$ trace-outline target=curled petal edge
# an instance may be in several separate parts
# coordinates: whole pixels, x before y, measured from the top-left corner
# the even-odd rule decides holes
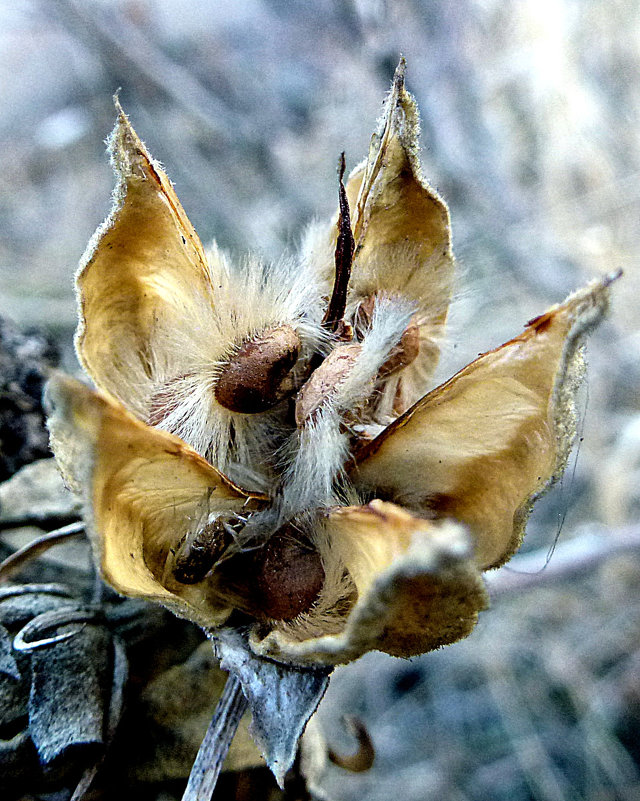
[[[575,398],[584,374],[583,342],[585,334],[600,321],[608,306],[610,284],[617,274],[594,282],[530,322],[523,333],[503,345],[479,357],[444,384],[430,392],[356,453],[351,477],[360,492],[376,492],[418,514],[434,518],[453,518],[468,526],[474,538],[479,568],[486,569],[502,565],[520,546],[531,505],[560,476],[566,465],[576,432]]]
[[[349,662],[371,650],[380,650],[395,656],[408,657],[429,651],[467,636],[476,624],[479,611],[487,607],[487,597],[483,582],[474,560],[471,540],[465,528],[452,521],[433,522],[414,517],[395,505],[376,500],[364,507],[344,507],[328,512],[324,525],[330,548],[345,564],[357,586],[358,598],[346,617],[339,633],[296,640],[287,630],[276,629],[261,639],[255,630],[250,637],[251,648],[259,655],[298,665],[331,665]]]
[[[231,612],[231,607],[217,590],[214,579],[192,586],[181,584],[167,574],[166,565],[171,549],[176,547],[182,537],[211,512],[240,513],[251,503],[262,503],[267,497],[243,489],[234,484],[177,437],[146,425],[138,420],[113,398],[93,391],[80,382],[62,375],[55,375],[49,380],[45,396],[52,447],[65,481],[82,497],[84,518],[96,561],[106,581],[122,594],[160,602],[179,616],[209,627],[221,626]]]

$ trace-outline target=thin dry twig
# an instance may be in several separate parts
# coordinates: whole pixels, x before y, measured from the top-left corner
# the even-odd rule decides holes
[[[220,771],[241,719],[247,708],[247,702],[238,679],[230,674],[195,760],[182,801],[210,801],[214,791]]]
[[[216,97],[204,87],[190,71],[164,54],[152,40],[148,30],[143,32],[129,21],[116,8],[102,9],[80,3],[75,0],[54,0],[53,7],[63,22],[78,33],[81,39],[89,39],[105,63],[114,63],[120,70],[123,64],[129,67],[186,111],[209,131],[226,140],[234,131],[240,131],[246,138],[251,138],[252,132],[249,125],[240,115],[234,114]]]
[[[514,557],[509,565],[496,572],[485,574],[492,597],[495,597],[565,579],[585,573],[617,554],[640,549],[640,529],[633,527],[610,529],[603,527],[593,527],[574,537],[557,545],[550,560],[547,550],[543,549]]]
[[[338,754],[331,748],[328,749],[328,757],[331,762],[342,768],[351,772],[357,773],[364,772],[370,769],[373,765],[375,757],[375,751],[369,734],[364,724],[358,717],[351,715],[344,715],[343,721],[350,732],[357,740],[358,747],[355,753],[347,755],[342,755]]]
[[[55,545],[84,536],[85,526],[83,521],[73,523],[38,537],[16,551],[0,563],[0,583],[6,582],[13,575],[17,572],[29,561],[41,555]]]

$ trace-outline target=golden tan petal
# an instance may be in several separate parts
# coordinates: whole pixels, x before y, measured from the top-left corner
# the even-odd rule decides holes
[[[209,627],[221,624],[231,610],[216,595],[211,578],[191,587],[164,577],[166,561],[171,548],[209,512],[240,512],[250,498],[265,498],[250,493],[233,484],[178,438],[143,424],[116,402],[73,379],[59,375],[50,380],[46,394],[52,447],[64,476],[71,487],[82,492],[85,519],[96,557],[106,581],[122,594],[161,602],[182,616]]]
[[[423,177],[419,157],[419,114],[414,100],[404,87],[404,60],[397,69],[391,92],[387,100],[380,130],[373,137],[366,166],[353,172],[347,186],[348,197],[352,198],[358,188],[358,197],[352,214],[356,247],[351,283],[352,296],[364,299],[378,292],[401,295],[416,303],[415,321],[419,326],[420,352],[417,359],[402,374],[407,405],[417,400],[426,388],[426,382],[435,369],[439,356],[439,341],[446,319],[453,286],[454,262],[451,247],[449,211],[445,203]]]
[[[152,390],[155,355],[151,351],[153,340],[159,332],[172,332],[194,316],[203,317],[198,309],[211,303],[211,280],[203,248],[166,175],[149,154],[116,100],[118,120],[109,140],[109,150],[117,180],[112,211],[92,239],[82,260],[76,281],[80,315],[76,344],[80,361],[99,387],[110,392],[142,417],[146,414],[145,401]]]
[[[435,522],[414,517],[395,505],[376,500],[366,505],[331,509],[322,524],[328,548],[327,559],[336,559],[349,572],[357,591],[357,600],[343,621],[339,633],[320,636],[307,636],[291,627],[273,631],[261,640],[253,635],[252,648],[262,655],[298,664],[335,664],[348,662],[371,650],[380,650],[396,656],[409,657],[455,641],[469,634],[477,620],[478,612],[486,606],[487,598],[481,578],[474,561],[470,538],[463,527],[451,521]]]
[[[609,278],[593,283],[529,323],[522,334],[493,351],[484,354],[444,384],[425,396],[359,452],[352,478],[359,490],[374,493],[428,516],[452,518],[468,525],[475,538],[477,564],[483,568],[498,566],[508,559],[520,544],[531,504],[563,471],[575,436],[575,393],[583,374],[581,342],[586,331],[598,322],[607,307]]]

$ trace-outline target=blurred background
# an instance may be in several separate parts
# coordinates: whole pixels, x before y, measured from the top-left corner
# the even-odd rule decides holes
[[[23,331],[37,326],[61,348],[66,369],[76,370],[71,343],[75,322],[73,272],[88,240],[109,209],[113,181],[103,144],[115,120],[114,91],[151,152],[162,162],[203,242],[215,240],[232,253],[258,252],[268,259],[295,250],[309,221],[330,216],[336,206],[336,163],[344,149],[349,170],[364,157],[399,55],[407,57],[407,84],[421,109],[423,171],[450,205],[460,282],[438,380],[519,332],[525,322],[592,278],[622,268],[610,317],[590,338],[590,379],[581,399],[580,443],[563,481],[537,506],[522,555],[490,578],[493,606],[467,641],[407,663],[373,654],[338,672],[318,716],[328,739],[344,752],[354,747],[340,720],[344,712],[361,716],[378,755],[373,770],[355,776],[330,766],[318,782],[330,799],[481,801],[631,801],[640,797],[640,275],[640,4],[629,0],[239,0],[23,0],[0,5],[0,313]],[[152,797],[173,798],[160,788]]]

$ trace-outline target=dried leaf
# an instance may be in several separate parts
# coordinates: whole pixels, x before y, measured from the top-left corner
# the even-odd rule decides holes
[[[9,677],[19,682],[21,675],[15,660],[12,648],[12,639],[4,626],[0,625],[0,674],[4,677]]]
[[[519,546],[531,504],[564,468],[575,434],[574,395],[584,372],[580,345],[587,330],[599,321],[607,306],[609,278],[590,285],[531,322],[520,336],[475,360],[447,382],[428,394],[375,438],[360,452],[352,478],[360,491],[374,491],[425,516],[452,518],[468,525],[475,539],[477,564],[484,569],[502,564]]]
[[[0,623],[12,632],[16,631],[27,623],[30,619],[46,612],[70,608],[76,603],[68,587],[61,584],[43,584],[32,583],[24,585],[9,585],[0,587]]]
[[[110,215],[91,240],[81,263],[77,278],[80,319],[76,342],[79,359],[101,389],[109,391],[142,417],[146,411],[146,399],[153,391],[153,366],[156,360],[151,350],[154,340],[169,333],[197,311],[198,305],[210,303],[210,276],[203,248],[166,175],[149,154],[116,100],[118,121],[109,141],[109,150],[118,182],[114,194],[114,205]]]
[[[43,765],[48,765],[71,747],[96,747],[95,760],[99,756],[102,747],[108,706],[110,683],[111,637],[105,628],[88,625],[68,641],[31,652],[32,680],[29,702],[29,730]],[[59,627],[62,633],[65,627]]]
[[[252,722],[249,730],[279,786],[283,787],[284,777],[294,762],[299,738],[327,688],[330,671],[325,669],[302,669],[286,666],[255,655],[250,649],[245,637],[236,630],[225,628],[214,633],[214,646],[221,661],[221,667],[236,676],[240,681],[252,715]]]

